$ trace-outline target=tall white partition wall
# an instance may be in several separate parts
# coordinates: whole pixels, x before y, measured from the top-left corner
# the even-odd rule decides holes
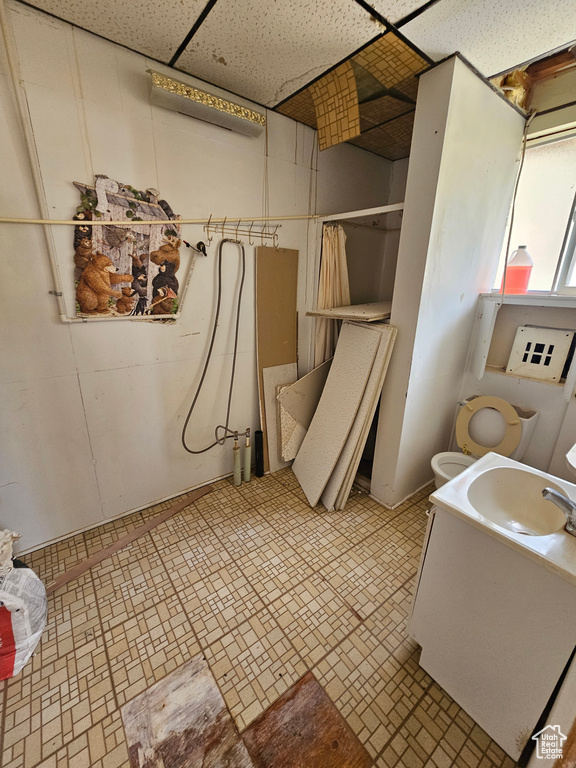
[[[390,324],[398,328],[397,342],[382,396],[371,488],[372,495],[391,507],[433,478],[429,462],[434,454],[447,449],[464,372],[478,294],[491,289],[501,249],[519,161],[524,123],[522,115],[500,97],[458,57],[453,57],[422,76],[420,81]]]

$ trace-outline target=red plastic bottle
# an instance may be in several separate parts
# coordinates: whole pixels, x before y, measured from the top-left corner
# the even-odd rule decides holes
[[[505,291],[507,295],[523,294],[527,293],[530,277],[534,262],[532,258],[527,251],[525,245],[520,245],[511,255],[507,265]],[[500,290],[502,292],[504,280],[503,278]]]

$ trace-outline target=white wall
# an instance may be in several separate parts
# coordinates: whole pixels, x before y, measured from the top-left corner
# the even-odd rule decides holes
[[[460,400],[475,394],[500,397],[513,404],[528,409],[536,410],[539,414],[535,429],[522,462],[544,471],[550,471],[572,482],[576,479],[571,477],[566,467],[558,467],[558,471],[554,472],[550,464],[563,423],[567,406],[562,386],[486,371],[482,380],[476,379],[472,373],[468,372],[464,376],[460,392]]]
[[[566,456],[576,443],[576,400],[574,394],[566,406],[562,423],[549,465],[547,469],[550,473],[563,478],[573,483],[576,483],[576,471],[567,461]]]
[[[504,304],[497,312],[494,328],[488,335],[480,320],[493,317],[492,310],[497,309],[496,296],[481,297],[477,310],[476,328],[474,333],[466,372],[462,381],[459,400],[463,400],[473,395],[489,395],[499,397],[521,408],[536,410],[539,416],[525,454],[521,460],[525,464],[556,475],[573,482],[576,478],[569,470],[564,456],[576,441],[576,410],[573,397],[569,399],[572,375],[568,373],[568,382],[562,384],[512,376],[504,372],[508,362],[518,327],[524,325],[566,329],[576,328],[576,310],[566,301],[563,306],[555,305],[541,299],[541,304]],[[486,353],[486,346],[488,350],[486,361],[487,366],[481,379],[477,378],[481,369],[480,356]],[[452,435],[451,450],[459,450]]]
[[[405,201],[407,179],[409,164],[409,158],[405,158],[394,162],[392,169],[388,203],[391,204]]]
[[[420,79],[391,319],[399,332],[383,392],[371,488],[372,494],[390,506],[397,503],[432,478],[430,459],[447,445],[466,360],[478,294],[491,286],[497,265],[512,191],[524,119],[456,57],[428,72]]]
[[[383,217],[387,229],[354,224],[347,221],[341,222],[346,234],[346,250],[351,299],[351,304],[358,304],[379,301],[390,301],[393,295],[400,231],[400,220],[395,213]],[[388,228],[389,222],[394,228]]]
[[[393,166],[392,162],[348,144],[341,144],[318,154],[318,169],[321,181],[318,185],[317,212],[325,215],[365,209],[387,204]]]
[[[377,228],[369,228],[364,225],[357,225],[343,221],[342,225],[346,234],[346,251],[351,303],[358,304],[377,301],[391,298],[393,286],[393,275],[390,285],[390,296],[381,296],[381,275],[386,266],[385,253],[386,240],[387,234],[385,230]]]
[[[215,298],[216,240],[207,257],[197,259],[183,316],[176,324],[117,322],[64,325],[58,319],[55,301],[48,292],[53,286],[41,229],[32,225],[1,225],[2,279],[0,283],[2,384],[0,415],[3,435],[0,477],[0,525],[23,533],[20,552],[194,487],[232,471],[230,446],[199,456],[188,456],[180,446],[180,430],[205,357]],[[387,201],[391,163],[347,145],[320,154],[317,172],[312,161],[315,131],[269,111],[268,159],[265,138],[252,139],[149,105],[146,67],[171,71],[138,55],[23,6],[10,3],[10,17],[34,132],[45,192],[52,218],[70,219],[79,201],[72,181],[91,182],[98,172],[140,188],[155,187],[184,218],[262,216],[267,171],[270,215],[307,214],[317,195],[322,212],[383,204]],[[0,183],[0,209],[5,216],[34,217],[39,216],[21,133],[8,86],[6,62],[0,58],[0,144],[3,156]],[[225,289],[222,320],[212,369],[188,435],[193,447],[211,441],[214,425],[222,421],[232,352],[231,297],[238,279],[238,259],[232,247],[225,254]],[[238,370],[232,410],[233,427],[259,427],[256,380],[253,248],[247,247],[248,278],[243,304]],[[312,325],[303,312],[310,301],[307,274],[308,239],[315,227],[296,221],[280,228],[280,245],[300,250],[299,321],[304,354]],[[72,228],[54,228],[69,314],[73,313]],[[183,237],[192,242],[204,238],[201,227],[184,226]],[[189,258],[183,247],[181,275]]]

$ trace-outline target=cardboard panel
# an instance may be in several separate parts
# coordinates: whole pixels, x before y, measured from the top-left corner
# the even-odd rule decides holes
[[[258,247],[256,251],[256,321],[258,377],[261,425],[264,437],[264,471],[269,471],[267,431],[262,370],[266,368],[297,362],[297,319],[296,310],[297,294],[298,250],[264,247]]]
[[[330,477],[350,431],[362,399],[380,342],[380,334],[362,325],[344,321],[331,368],[319,403],[306,436],[293,465],[293,470],[312,508],[316,505]]]

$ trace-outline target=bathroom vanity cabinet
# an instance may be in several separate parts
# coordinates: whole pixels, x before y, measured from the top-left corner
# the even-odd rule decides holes
[[[420,664],[491,737],[516,761],[533,733],[576,644],[576,585],[472,524],[437,505],[431,509],[425,545],[418,575],[409,633],[422,648]]]

